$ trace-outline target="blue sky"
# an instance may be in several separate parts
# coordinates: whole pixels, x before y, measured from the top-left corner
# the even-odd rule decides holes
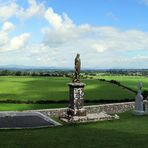
[[[4,0],[6,1],[0,0],[0,65],[17,65],[40,66],[50,67],[51,66],[63,68],[67,67],[72,68],[74,59],[76,54],[80,52],[82,63],[82,68],[147,68],[148,58],[148,21],[147,17],[148,11],[148,0]]]

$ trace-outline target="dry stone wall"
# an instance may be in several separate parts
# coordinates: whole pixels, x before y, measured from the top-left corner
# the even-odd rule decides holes
[[[98,113],[102,111],[104,111],[110,114],[120,113],[124,112],[128,110],[134,109],[135,103],[136,102],[127,102],[123,103],[115,103],[111,104],[95,105],[87,106],[83,107],[87,110],[87,113]],[[38,110],[38,112],[43,113],[45,115],[52,117],[58,117],[62,115],[66,112],[67,108],[59,108],[57,109],[50,109]]]

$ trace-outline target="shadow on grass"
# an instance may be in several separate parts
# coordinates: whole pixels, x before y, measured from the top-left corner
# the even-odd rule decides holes
[[[32,103],[54,103],[58,102],[67,103],[68,101],[69,96],[68,95],[68,88],[67,84],[71,81],[68,79],[56,78],[50,79],[52,78],[38,77],[37,78],[33,78],[29,79],[26,81],[21,80],[19,83],[23,83],[23,88],[19,88],[18,86],[18,90],[15,95],[10,93],[6,94],[2,93],[0,95],[0,102],[2,99],[2,103],[5,99],[7,103]],[[121,95],[121,93],[114,93],[112,92],[117,90],[116,89],[115,87],[112,91],[107,91],[109,88],[110,90],[110,86],[107,87],[108,88],[106,91],[106,85],[105,83],[101,84],[101,88],[98,84],[98,81],[89,81],[85,80],[84,82],[87,82],[89,86],[98,85],[98,89],[92,89],[88,91],[85,92],[86,103],[93,102],[107,103],[114,102],[115,102],[117,99],[119,103],[121,100],[126,101],[125,99],[131,98],[130,94],[127,94],[129,93],[123,91],[124,95]],[[99,89],[100,87],[100,91]]]
[[[11,146],[11,148],[34,148],[32,147],[41,148],[45,148],[43,147],[52,148],[87,148],[116,148],[114,147],[121,148],[147,148],[148,146],[147,139],[148,141],[148,134],[143,134],[124,132],[117,131],[113,129],[109,129],[109,130],[98,128],[99,129],[91,128],[92,123],[88,128],[85,128],[85,125],[70,126],[66,126],[58,128],[47,129],[33,130],[19,130],[21,131],[16,130],[0,131],[0,137],[1,141],[0,143],[0,147],[5,148],[7,148]],[[99,127],[99,124],[96,125]]]
[[[0,147],[5,148],[41,148],[97,148],[147,148],[148,146],[148,142],[147,144],[148,138],[148,116],[134,116],[130,111],[119,115],[121,118],[120,120],[108,121],[99,122],[93,123],[81,124],[77,124],[65,125],[61,127],[51,128],[38,129],[18,130],[0,130],[0,137],[1,141],[0,143]]]

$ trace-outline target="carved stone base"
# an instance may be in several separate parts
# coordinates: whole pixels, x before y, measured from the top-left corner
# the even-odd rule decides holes
[[[82,109],[84,108],[77,110],[74,112],[77,113],[73,116],[86,116],[86,109]]]
[[[110,120],[119,119],[119,116],[115,114],[116,115],[110,115],[104,112],[99,112],[101,113],[88,114],[85,116],[74,116],[71,118],[69,118],[61,117],[60,120],[67,123],[77,123],[92,122],[101,121]]]
[[[73,109],[75,112],[75,110],[79,110],[79,109],[83,108],[84,104],[84,88],[85,84],[83,83],[69,83],[69,108]]]

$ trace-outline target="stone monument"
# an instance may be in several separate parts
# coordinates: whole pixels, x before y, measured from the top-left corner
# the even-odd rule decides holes
[[[148,114],[148,103],[147,98],[145,101],[142,95],[142,88],[143,86],[141,82],[139,82],[138,85],[138,92],[135,98],[135,109],[134,114],[139,115],[141,115]]]
[[[86,122],[91,122],[107,120],[119,119],[119,116],[115,115],[108,115],[108,114],[104,112],[96,113],[86,113],[86,109],[84,107],[84,90],[85,84],[81,82],[80,77],[81,62],[80,58],[80,54],[77,54],[74,62],[75,66],[75,70],[72,82],[68,84],[69,86],[69,106],[67,110],[63,115],[59,116],[60,120],[69,123],[73,122],[71,123],[77,122],[75,123]]]
[[[80,73],[81,65],[80,54],[77,54],[74,62],[75,64],[75,69],[74,76],[72,81],[73,82],[68,84],[69,86],[69,108],[67,112],[69,114],[75,116],[85,116],[86,114],[86,110],[83,108],[84,104],[84,90],[85,84],[80,81]]]
[[[138,92],[135,98],[135,111],[138,112],[143,112],[143,100],[142,91],[142,87],[143,87],[141,82],[139,82],[138,85]]]

